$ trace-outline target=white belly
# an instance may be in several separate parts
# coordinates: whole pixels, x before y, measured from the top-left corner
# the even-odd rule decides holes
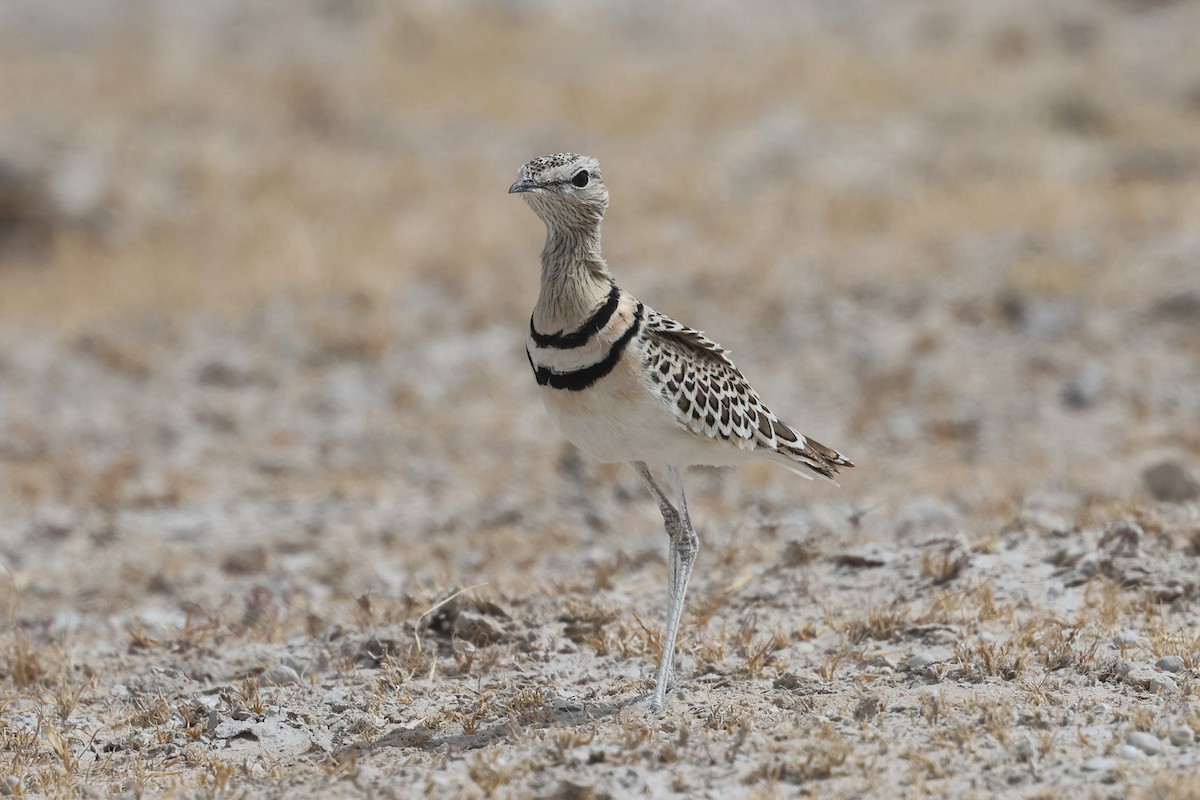
[[[674,409],[644,379],[628,358],[608,375],[586,390],[578,392],[542,387],[541,392],[546,409],[566,438],[585,453],[603,462],[625,462],[638,461],[682,467],[690,465],[731,465],[741,463],[753,457],[750,452],[731,445],[703,439],[687,430],[676,418]]]

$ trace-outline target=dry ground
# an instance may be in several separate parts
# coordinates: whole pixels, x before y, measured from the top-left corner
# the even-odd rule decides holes
[[[1200,798],[1200,116],[1199,3],[1164,0],[703,4],[459,3],[10,1],[0,5],[0,561],[5,569],[0,654],[0,795],[100,797],[687,796]],[[694,472],[689,483],[703,543],[682,639],[682,684],[659,719],[644,712],[664,605],[665,543],[656,510],[628,469],[590,464],[549,429],[520,348],[535,290],[539,223],[505,188],[524,159],[568,148],[600,156],[613,196],[605,250],[621,281],[650,303],[722,340],[777,412],[859,462],[836,490],[769,467]]]

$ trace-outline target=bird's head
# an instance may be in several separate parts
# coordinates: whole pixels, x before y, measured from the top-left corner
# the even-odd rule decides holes
[[[592,157],[568,153],[537,157],[520,167],[516,181],[509,188],[509,193],[521,193],[534,211],[548,226],[573,229],[593,227],[599,224],[608,206],[609,196],[603,182],[598,160]]]

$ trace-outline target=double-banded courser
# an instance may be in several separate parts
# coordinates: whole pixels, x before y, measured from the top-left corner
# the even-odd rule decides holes
[[[688,514],[681,473],[690,465],[733,465],[765,457],[811,479],[811,473],[829,479],[842,468],[854,466],[845,456],[797,432],[768,409],[719,345],[698,332],[655,311],[618,287],[601,254],[601,221],[610,201],[597,159],[564,152],[536,158],[522,166],[508,192],[521,194],[548,229],[541,257],[540,293],[530,321],[526,352],[547,409],[565,436],[585,453],[606,462],[630,462],[659,504],[669,539],[667,627],[650,706],[652,714],[662,710],[665,693],[674,685],[674,652],[687,586],[699,543]]]

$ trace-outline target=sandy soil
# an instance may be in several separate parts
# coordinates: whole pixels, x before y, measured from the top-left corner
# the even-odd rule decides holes
[[[1200,5],[1186,2],[769,3],[749,10],[615,4],[604,15],[568,1],[461,4],[98,2],[86,7],[15,0],[0,6],[0,598],[0,795],[67,797],[1035,797],[1200,798],[1200,79],[1194,52]],[[617,277],[644,300],[722,341],[776,412],[859,463],[835,489],[768,466],[692,471],[688,485],[702,546],[684,621],[680,683],[660,718],[645,709],[665,605],[666,542],[656,508],[627,467],[591,463],[562,440],[539,405],[522,350],[542,233],[535,217],[505,190],[523,160],[565,148],[599,155],[613,196],[605,249]]]

